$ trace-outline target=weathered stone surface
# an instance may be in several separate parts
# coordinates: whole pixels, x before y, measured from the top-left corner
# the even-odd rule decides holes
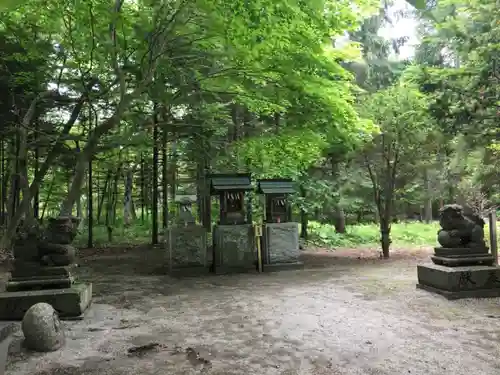
[[[450,299],[467,298],[476,298],[500,296],[500,267],[484,266],[449,267],[433,264],[417,265],[418,282],[417,287],[439,293]]]
[[[455,248],[459,247],[470,248],[482,248],[486,247],[484,239],[484,221],[478,214],[465,214],[463,207],[456,204],[450,204],[443,207],[440,211],[440,219],[439,221],[441,228],[438,232],[438,242],[445,248]]]
[[[466,256],[474,254],[488,254],[489,249],[487,247],[473,248],[450,248],[436,247],[435,249],[434,247],[435,255],[438,256],[444,257],[453,256],[459,256],[463,255]]]
[[[75,280],[70,271],[75,268],[74,266],[54,267],[43,266],[38,263],[30,262],[22,262],[16,261],[15,267],[12,272],[5,290],[9,292],[14,291],[33,290],[63,288],[69,288]]]
[[[78,225],[80,221],[80,218],[71,216],[59,216],[61,217],[51,218],[48,219],[49,223],[46,229],[45,234],[45,242],[55,244],[71,244],[76,236],[78,231]]]
[[[71,276],[71,272],[77,267],[74,265],[67,266],[51,267],[43,266],[38,263],[23,263],[14,261],[14,268],[11,272],[11,279],[14,280],[26,278],[30,278],[36,277],[40,278],[69,277]]]
[[[74,280],[72,276],[68,277],[63,277],[59,278],[55,277],[49,278],[50,277],[41,278],[37,277],[12,280],[9,280],[6,286],[6,292],[25,291],[36,290],[49,289],[53,289],[70,288]]]
[[[25,347],[31,350],[41,352],[49,352],[57,350],[64,345],[65,339],[64,331],[57,313],[51,305],[46,303],[37,303],[29,308],[25,314],[22,321],[22,329],[25,339]]]
[[[451,267],[463,266],[484,265],[491,266],[494,262],[494,257],[490,254],[470,254],[468,255],[461,255],[439,256],[431,256],[431,260],[436,264]]]
[[[213,238],[214,242],[214,259],[215,271],[218,272],[217,267],[219,270],[244,269],[255,269],[256,255],[252,224],[244,224],[242,225],[219,225],[214,228]]]
[[[73,318],[80,317],[86,309],[90,306],[92,297],[92,284],[88,283],[73,284],[70,288],[64,289],[53,289],[30,291],[6,292],[0,294],[0,320],[21,320],[28,309],[35,304],[41,302],[47,303],[53,306],[61,318]]]
[[[201,226],[188,226],[184,227],[173,227],[168,229],[166,237],[167,262],[171,268],[179,267],[200,266],[207,266],[207,234],[206,229]]]
[[[288,263],[293,263],[298,261],[300,256],[298,223],[274,223],[266,224],[266,233],[265,237],[266,247],[266,255],[265,260],[267,264]]]
[[[0,375],[4,375],[7,362],[8,355],[9,349],[12,339],[11,335],[19,329],[19,324],[12,322],[0,322]]]
[[[6,338],[18,330],[19,326],[20,325],[16,322],[0,322],[0,342],[4,341]]]

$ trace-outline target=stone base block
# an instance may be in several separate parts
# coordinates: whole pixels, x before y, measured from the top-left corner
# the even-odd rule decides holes
[[[482,255],[474,254],[469,255],[457,255],[444,257],[438,256],[431,256],[431,260],[436,264],[451,267],[465,266],[482,265],[491,266],[494,262],[494,256],[488,254]]]
[[[88,283],[73,284],[70,288],[62,289],[50,289],[31,291],[6,292],[0,293],[0,320],[22,320],[25,313],[31,306],[37,303],[44,302],[52,305],[59,314],[61,319],[68,318],[77,318],[81,316],[86,309],[90,306],[92,297],[92,284]]]
[[[253,232],[253,228],[251,224],[244,224],[242,225],[219,225],[215,226],[213,236],[214,251],[213,268],[215,273],[225,273],[250,271],[256,269],[255,263],[257,259],[255,248],[255,242]]]
[[[265,225],[263,256],[264,268],[267,265],[289,263],[297,263],[301,254],[299,246],[299,232],[298,223],[291,222],[287,223],[269,223]]]
[[[449,267],[433,264],[417,265],[418,282],[417,287],[423,289],[440,294],[449,299],[470,298],[484,298],[500,296],[500,267],[486,266]]]
[[[201,267],[208,267],[207,260],[207,232],[204,227],[197,225],[190,225],[186,226],[172,227],[168,229],[165,237],[167,254],[166,259],[167,267],[171,273],[175,273],[177,268],[185,270],[188,268],[197,269]]]
[[[500,297],[500,288],[492,289],[487,289],[466,291],[462,291],[452,292],[435,288],[430,286],[421,284],[416,284],[417,288],[424,290],[444,296],[447,300],[453,300],[469,298],[493,298]]]
[[[293,270],[303,269],[305,265],[301,262],[295,262],[293,263],[282,263],[268,264],[264,264],[263,268],[263,272],[272,272],[276,271]]]
[[[434,247],[435,255],[440,257],[459,256],[467,256],[473,254],[487,255],[490,249],[486,247],[476,248],[469,248],[471,247],[463,248],[452,248]]]
[[[11,272],[11,279],[30,279],[34,277],[43,278],[65,278],[69,277],[76,267],[75,265],[65,266],[51,267],[47,266],[43,266],[38,263],[34,263],[18,262],[14,261],[14,268]]]

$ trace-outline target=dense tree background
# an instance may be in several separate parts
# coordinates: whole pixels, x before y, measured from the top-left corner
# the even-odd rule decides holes
[[[0,224],[3,229],[2,245],[6,249],[22,218],[43,220],[50,216],[70,213],[83,218],[81,229],[90,247],[101,227],[111,243],[116,232],[128,227],[147,228],[152,244],[158,243],[162,230],[173,222],[177,194],[197,194],[196,212],[200,218],[208,212],[206,173],[211,172],[251,172],[254,177],[292,177],[296,182],[295,215],[302,225],[302,237],[308,237],[308,221],[333,224],[338,233],[344,233],[349,224],[371,222],[379,224],[383,255],[389,257],[391,225],[394,221],[418,218],[431,223],[444,203],[461,202],[484,214],[499,201],[500,134],[498,124],[499,37],[500,11],[493,0],[410,2],[406,10],[390,16],[391,1],[235,1],[215,0],[123,1],[85,0],[70,5],[57,0],[40,4],[32,0],[5,3],[0,11],[0,79],[3,89],[0,95]],[[382,39],[380,30],[397,17],[418,18],[419,43],[411,60],[397,57],[407,38]],[[254,200],[254,217],[258,217],[258,200]]]

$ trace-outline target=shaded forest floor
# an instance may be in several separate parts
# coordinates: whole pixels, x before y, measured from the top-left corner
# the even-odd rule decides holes
[[[430,249],[396,250],[391,261],[380,260],[377,249],[340,249],[334,252],[313,249],[303,254],[307,269],[266,274],[253,274],[175,279],[161,274],[159,249],[118,248],[82,251],[80,277],[94,283],[94,303],[83,321],[64,322],[68,330],[66,346],[62,350],[47,354],[29,354],[21,348],[22,338],[19,333],[11,346],[11,354],[7,374],[59,375],[206,374],[267,374],[271,375],[316,374],[399,374],[495,374],[500,370],[498,347],[500,340],[500,299],[448,301],[415,288],[417,263],[427,261]]]

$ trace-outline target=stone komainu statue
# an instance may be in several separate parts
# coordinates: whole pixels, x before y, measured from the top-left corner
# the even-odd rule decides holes
[[[485,222],[479,215],[475,214],[466,215],[462,206],[455,204],[450,204],[443,207],[440,211],[440,218],[439,222],[442,229],[438,230],[438,241],[443,248],[486,248],[484,237],[484,228]]]

